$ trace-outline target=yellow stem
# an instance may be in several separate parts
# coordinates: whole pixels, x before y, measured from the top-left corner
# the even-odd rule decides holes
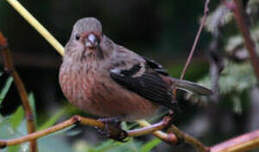
[[[64,47],[52,36],[48,30],[39,23],[39,21],[35,20],[37,19],[33,17],[30,12],[29,12],[16,0],[5,0],[23,17],[24,17],[25,20],[30,23],[33,28],[35,29],[49,42],[57,51],[59,53],[63,56],[64,54]]]
[[[145,120],[137,120],[139,121],[135,121],[142,127],[149,127],[152,125],[150,123]],[[153,134],[157,136],[164,137],[168,136],[167,135],[167,134],[163,132],[158,130],[159,131],[155,131]]]

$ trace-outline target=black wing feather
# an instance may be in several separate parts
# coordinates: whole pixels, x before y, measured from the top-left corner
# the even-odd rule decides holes
[[[141,68],[141,67],[138,63],[131,68],[127,70],[123,70],[119,73],[111,72],[110,74],[113,80],[115,81],[122,86],[129,90],[134,92],[147,99],[156,103],[161,104],[167,107],[171,108],[173,107],[172,98],[172,91],[170,87],[164,82],[157,72],[153,71],[154,72],[146,72],[139,76],[134,77],[134,73],[135,75]]]
[[[147,65],[152,69],[158,73],[163,75],[168,76],[169,75],[167,71],[167,70],[164,69],[162,65],[158,63],[154,60],[150,59],[146,57],[143,57],[143,58],[146,62]]]

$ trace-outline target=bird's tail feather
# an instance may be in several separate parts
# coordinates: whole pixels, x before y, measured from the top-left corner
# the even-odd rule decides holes
[[[177,78],[171,78],[171,79],[173,83],[173,87],[176,87],[178,89],[184,90],[188,92],[191,92],[196,94],[205,95],[211,95],[213,93],[212,90],[209,89],[196,83],[185,80],[175,79]]]

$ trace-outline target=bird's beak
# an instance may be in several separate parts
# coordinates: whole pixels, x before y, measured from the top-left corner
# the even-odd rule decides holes
[[[89,34],[86,38],[85,42],[85,46],[88,48],[96,48],[98,44],[98,40],[96,36],[93,34]]]

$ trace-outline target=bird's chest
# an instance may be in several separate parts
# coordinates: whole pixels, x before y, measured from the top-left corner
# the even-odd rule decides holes
[[[89,93],[90,95],[91,86],[94,76],[94,67],[90,66],[86,64],[85,65],[79,64],[72,64],[64,62],[61,66],[59,76],[59,80],[62,90],[65,95],[71,102],[85,100],[88,95]]]
[[[107,85],[105,84],[107,81],[107,76],[106,72],[100,72],[96,65],[92,64],[75,64],[63,63],[60,69],[59,78],[60,84],[63,92],[70,102],[71,102],[80,108],[90,106],[97,103],[96,98],[97,97],[101,98],[110,90],[105,90]]]

